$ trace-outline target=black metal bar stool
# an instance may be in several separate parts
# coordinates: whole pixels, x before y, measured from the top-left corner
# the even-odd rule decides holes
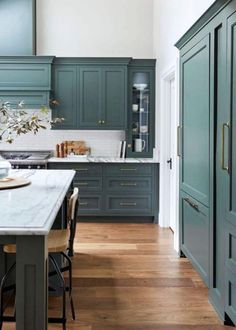
[[[59,279],[60,287],[62,290],[62,317],[49,317],[49,323],[62,323],[64,329],[66,329],[66,292],[69,292],[69,297],[73,321],[75,318],[75,313],[72,295],[72,264],[70,256],[73,256],[73,246],[76,229],[76,225],[78,205],[79,190],[76,186],[69,200],[68,217],[67,221],[68,221],[66,229],[51,230],[48,237],[48,248],[49,258],[54,270],[49,271],[49,278],[53,276],[57,275]],[[15,311],[13,316],[4,316],[4,293],[11,290],[15,292],[16,288],[15,284],[8,286],[7,283],[9,276],[13,271],[17,263],[14,263],[8,270],[1,281],[0,288],[0,330],[2,330],[2,325],[3,321],[10,322],[15,322]],[[3,249],[6,254],[16,254],[16,245],[12,244],[4,245]],[[67,270],[69,274],[69,284],[67,287],[62,273],[66,272]],[[61,267],[54,257],[58,254],[62,256],[63,262]],[[54,290],[50,286],[49,290]]]

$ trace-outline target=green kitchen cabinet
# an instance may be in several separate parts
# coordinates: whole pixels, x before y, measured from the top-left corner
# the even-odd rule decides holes
[[[236,324],[236,190],[235,186],[236,174],[236,77],[236,0],[217,0],[187,32],[176,44],[180,51],[180,129],[178,133],[179,137],[180,165],[180,253],[188,257],[205,282],[209,287],[209,298],[222,320],[226,324]]]
[[[77,69],[80,74],[79,86],[77,90],[79,97],[79,106],[78,111],[79,117],[79,121],[77,124],[80,128],[84,128],[86,129],[90,128],[99,129],[102,124],[102,69],[99,67],[88,67],[86,68],[82,67]]]
[[[53,69],[53,97],[59,104],[52,108],[53,117],[62,117],[66,119],[63,122],[56,125],[56,129],[76,129],[77,125],[77,112],[76,108],[77,98],[77,91],[76,87],[77,77],[77,73],[76,66],[71,66],[55,65]]]
[[[180,180],[180,188],[205,205],[209,207],[209,177],[210,163],[209,152],[210,144],[209,137],[210,101],[210,86],[209,82],[210,68],[210,36],[208,33],[202,40],[202,36],[194,39],[195,43],[193,47],[192,43],[188,49],[185,49],[186,53],[181,56],[180,64],[181,66],[181,88],[182,92],[181,105],[181,130],[182,142]]]
[[[223,147],[222,154],[222,175],[224,175],[224,182],[226,188],[224,192],[225,195],[222,199],[222,203],[224,200],[225,213],[226,247],[225,264],[226,262],[225,283],[225,288],[226,294],[225,305],[226,311],[232,321],[236,324],[236,244],[236,1],[233,0],[231,10],[234,12],[228,13],[227,20],[227,83],[227,102],[226,113],[222,127],[222,143]]]
[[[121,129],[125,129],[127,124],[127,68],[111,67],[104,67],[102,73],[102,83],[103,89],[102,96],[103,94],[102,105],[102,128]]]
[[[0,19],[1,23],[0,38],[0,54],[3,56],[26,56],[35,55],[36,51],[36,0],[0,0]]]
[[[79,216],[85,217],[86,221],[92,221],[95,216],[97,221],[106,221],[106,219],[113,217],[113,221],[121,221],[123,216],[123,221],[128,222],[133,221],[134,216],[136,221],[145,222],[157,222],[159,211],[159,164],[139,164],[135,163],[131,164],[118,163],[114,164],[100,163],[72,163],[60,162],[53,163],[49,162],[49,169],[73,169],[77,172],[74,181],[74,186],[78,186],[80,191]]]
[[[73,97],[75,95],[76,100],[71,111],[76,115],[71,122],[72,116],[70,111],[72,100],[65,97],[63,109],[59,107],[55,106],[53,115],[64,116],[68,124],[67,129],[89,129],[104,130],[108,129],[125,130],[127,123],[127,68],[130,58],[93,58],[56,58],[54,62],[54,92],[53,97],[55,98],[62,93],[58,90],[57,79],[57,72],[61,66],[65,72],[67,66],[68,70],[76,70],[75,79],[73,77],[73,84],[64,82],[64,95],[69,95],[73,92]],[[61,73],[61,83],[63,86],[63,73]],[[55,129],[60,129],[64,127],[58,125]],[[67,112],[69,120],[67,121]]]
[[[152,157],[153,153],[153,149],[155,146],[155,68],[156,60],[140,60],[132,60],[129,65],[128,76],[129,76],[128,81],[128,122],[127,139],[128,143],[127,148],[127,153],[128,157]]]
[[[182,221],[181,244],[181,249],[184,253],[191,261],[200,274],[207,286],[209,285],[209,209],[184,192],[180,192],[180,213]]]
[[[40,108],[43,106],[49,106],[49,102],[51,87],[51,67],[54,57],[50,56],[0,56],[0,98],[1,102],[10,102],[13,107],[17,107],[18,103],[24,100],[25,108],[32,109]]]

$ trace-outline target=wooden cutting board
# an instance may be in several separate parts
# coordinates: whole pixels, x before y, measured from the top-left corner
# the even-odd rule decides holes
[[[90,148],[86,147],[86,142],[84,141],[64,141],[65,149],[65,153],[68,154],[73,150],[74,153],[78,155],[85,155],[89,153],[90,152]]]
[[[13,178],[8,178],[0,179],[0,190],[7,189],[11,189],[25,186],[30,184],[32,182],[28,179],[19,177],[11,177]]]

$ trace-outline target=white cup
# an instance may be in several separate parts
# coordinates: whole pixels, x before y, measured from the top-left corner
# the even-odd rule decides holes
[[[135,112],[139,111],[138,110],[138,104],[133,104],[132,106],[132,110]]]
[[[148,126],[147,125],[144,125],[140,126],[140,132],[143,133],[147,133],[148,131]]]
[[[135,152],[142,152],[145,148],[145,141],[141,139],[135,139],[134,142],[134,146]]]

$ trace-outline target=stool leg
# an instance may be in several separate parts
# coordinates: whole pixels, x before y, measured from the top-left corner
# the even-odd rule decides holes
[[[62,314],[63,320],[63,330],[66,330],[66,293],[65,282],[59,267],[56,261],[52,256],[53,255],[49,254],[49,257],[51,260],[60,279],[63,289],[63,316]]]
[[[2,329],[3,321],[4,306],[3,305],[3,293],[4,287],[9,275],[14,268],[15,268],[16,264],[15,262],[9,269],[4,276],[1,281],[0,288],[0,330]]]
[[[73,300],[72,295],[72,263],[70,258],[63,252],[62,253],[62,254],[68,262],[69,270],[69,295],[70,303],[71,307],[72,319],[75,320],[75,313]]]

